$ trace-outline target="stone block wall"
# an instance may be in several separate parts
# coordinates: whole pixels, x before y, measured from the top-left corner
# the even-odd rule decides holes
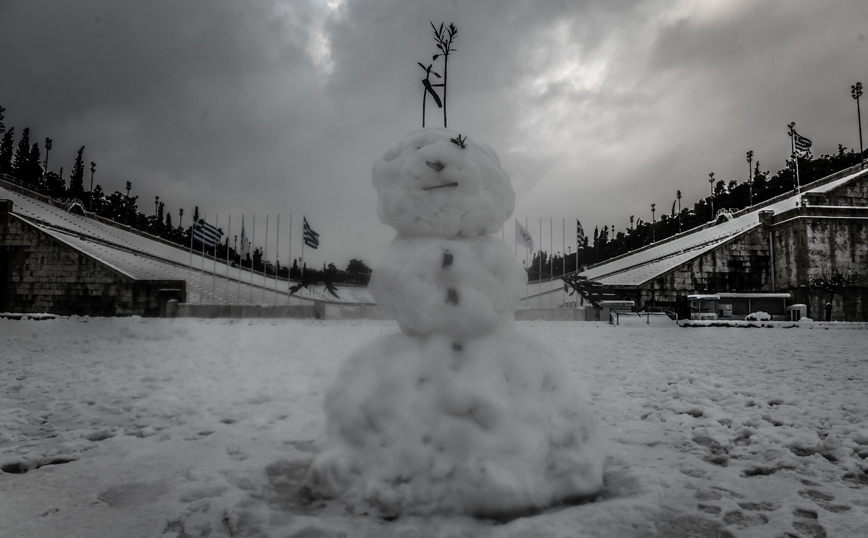
[[[846,211],[830,208],[810,208],[802,209],[799,218],[789,220],[774,228],[773,241],[775,252],[775,271],[777,291],[791,292],[794,303],[808,304],[808,315],[816,320],[825,320],[825,306],[828,296],[824,293],[809,293],[805,286],[810,278],[824,277],[829,278],[836,273],[844,274],[855,273],[861,280],[856,287],[845,290],[832,299],[832,321],[868,321],[868,212],[860,216],[851,211]]]
[[[766,292],[771,291],[769,286],[770,264],[767,228],[759,227],[736,238],[700,256],[691,262],[678,267],[650,282],[638,290],[637,299],[637,307],[653,304],[671,306],[681,315],[686,314],[686,296],[692,293],[711,292]]]
[[[129,315],[159,316],[164,305],[167,289],[179,290],[182,295],[186,287],[186,282],[173,280],[136,280],[120,273],[44,233],[10,212],[5,200],[0,202],[0,264],[0,312],[33,313],[48,313],[60,315],[121,316]]]
[[[868,176],[864,176],[827,193],[825,205],[834,206],[843,206],[868,207]]]

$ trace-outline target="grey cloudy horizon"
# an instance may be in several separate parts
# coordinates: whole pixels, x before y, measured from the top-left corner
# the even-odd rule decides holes
[[[861,0],[827,2],[748,0],[493,1],[311,0],[244,2],[197,0],[130,2],[111,0],[5,0],[0,6],[0,104],[6,108],[6,127],[30,128],[31,142],[53,139],[48,168],[70,170],[78,147],[85,146],[84,160],[96,162],[95,182],[107,192],[121,191],[128,180],[145,215],[158,195],[175,218],[180,207],[187,225],[195,205],[204,215],[219,215],[222,228],[231,212],[235,236],[241,215],[257,218],[257,246],[262,246],[265,214],[273,225],[281,214],[280,262],[286,264],[289,214],[293,216],[293,258],[301,254],[301,217],[304,213],[322,240],[318,251],[305,250],[308,264],[334,263],[342,269],[352,257],[376,264],[395,232],[378,221],[370,168],[378,157],[421,122],[422,72],[416,62],[428,62],[436,51],[429,22],[455,23],[459,31],[449,65],[448,126],[493,147],[516,190],[516,219],[567,221],[567,245],[574,244],[569,223],[579,217],[587,231],[606,226],[627,229],[630,215],[649,221],[651,202],[667,214],[678,189],[688,207],[709,193],[708,172],[727,182],[747,179],[746,151],[752,149],[763,170],[780,170],[789,154],[788,122],[814,141],[814,155],[834,153],[839,145],[858,149],[856,110],[849,86],[868,81],[868,3]],[[428,126],[442,125],[429,100]],[[560,229],[555,230],[554,251],[561,250]],[[549,245],[548,230],[543,229],[543,249]]]

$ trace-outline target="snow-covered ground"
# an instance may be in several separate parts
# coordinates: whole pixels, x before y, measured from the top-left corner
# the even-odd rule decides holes
[[[402,517],[393,521],[347,513],[339,502],[310,501],[298,488],[312,459],[325,440],[322,397],[346,355],[379,335],[399,332],[396,323],[385,321],[241,320],[59,318],[43,320],[0,320],[0,507],[0,537],[272,536],[277,538],[343,536],[589,536],[596,537],[685,536],[830,537],[864,536],[868,515],[868,334],[863,325],[809,324],[790,329],[616,327],[599,323],[518,322],[516,330],[548,342],[592,407],[608,448],[604,494],[591,503],[553,508],[544,513],[500,522],[462,517]]]

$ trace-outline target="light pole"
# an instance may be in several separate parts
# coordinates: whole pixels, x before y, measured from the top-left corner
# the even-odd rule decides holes
[[[655,233],[656,217],[655,219],[656,204],[652,202],[651,206],[652,214],[652,243],[655,242]]]
[[[130,181],[126,181],[126,185],[125,186],[127,193],[127,198],[125,206],[125,224],[128,224],[129,202],[129,193],[131,189],[132,185]]]
[[[180,208],[179,211],[179,227],[182,228],[182,223],[183,215],[184,213],[183,208]]]
[[[680,190],[677,190],[676,195],[677,198],[679,211],[678,216],[678,226],[679,234],[681,231],[681,202],[682,194]]]
[[[861,124],[861,114],[859,102],[859,97],[863,94],[862,90],[862,86],[861,82],[857,82],[855,86],[851,86],[851,93],[852,97],[856,100],[857,104],[857,116],[859,127],[860,153],[860,164],[862,168],[864,168],[863,149],[862,133]]]
[[[709,174],[710,191],[711,203],[711,217],[713,221],[714,219],[714,195],[713,186],[714,178],[714,174],[713,172]]]
[[[93,179],[96,167],[95,163],[91,161],[90,165],[91,177],[90,187],[89,204],[89,211],[93,212]]]
[[[160,196],[155,196],[155,218],[158,214],[159,198],[159,197]]]
[[[53,143],[52,139],[45,137],[45,145],[46,153],[44,163],[43,175],[43,179],[45,178],[48,170],[47,167],[49,153],[52,148]]]
[[[749,206],[753,206],[752,199],[752,189],[753,177],[752,160],[754,153],[751,149],[746,154],[746,159],[749,165],[749,176],[748,180],[749,188]]]

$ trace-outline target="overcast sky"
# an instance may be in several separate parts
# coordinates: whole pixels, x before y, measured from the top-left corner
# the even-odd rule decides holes
[[[352,257],[376,264],[395,232],[378,221],[370,170],[374,161],[406,133],[421,126],[422,72],[416,62],[428,63],[436,50],[429,22],[455,23],[459,31],[449,65],[449,126],[493,147],[510,177],[517,195],[515,216],[538,236],[539,218],[554,219],[554,251],[562,250],[561,219],[580,218],[586,229],[629,226],[629,216],[651,220],[650,203],[667,214],[679,188],[688,207],[709,193],[708,172],[725,181],[747,179],[746,151],[752,149],[764,170],[778,171],[789,154],[788,122],[814,141],[814,155],[833,153],[839,144],[859,148],[856,106],[849,89],[857,80],[868,84],[868,3],[864,0],[818,1],[772,0],[607,1],[479,0],[291,0],[287,1],[173,0],[1,0],[0,5],[0,105],[6,107],[6,127],[31,128],[31,142],[53,138],[48,168],[68,175],[78,148],[85,145],[85,160],[97,162],[95,180],[106,192],[122,191],[128,179],[144,213],[152,213],[158,195],[177,222],[177,208],[184,208],[186,225],[196,204],[210,222],[216,213],[225,232],[230,212],[234,237],[242,214],[257,217],[256,244],[262,246],[266,214],[270,214],[269,252],[273,254],[276,214],[281,214],[280,259],[287,263],[289,213],[293,216],[292,257],[301,255],[301,215],[321,234],[319,251],[304,250],[309,265],[332,261],[342,269]],[[442,125],[429,100],[428,126]],[[574,233],[567,231],[566,245],[574,245]],[[547,222],[542,243],[550,242]],[[505,237],[513,237],[511,220]]]

